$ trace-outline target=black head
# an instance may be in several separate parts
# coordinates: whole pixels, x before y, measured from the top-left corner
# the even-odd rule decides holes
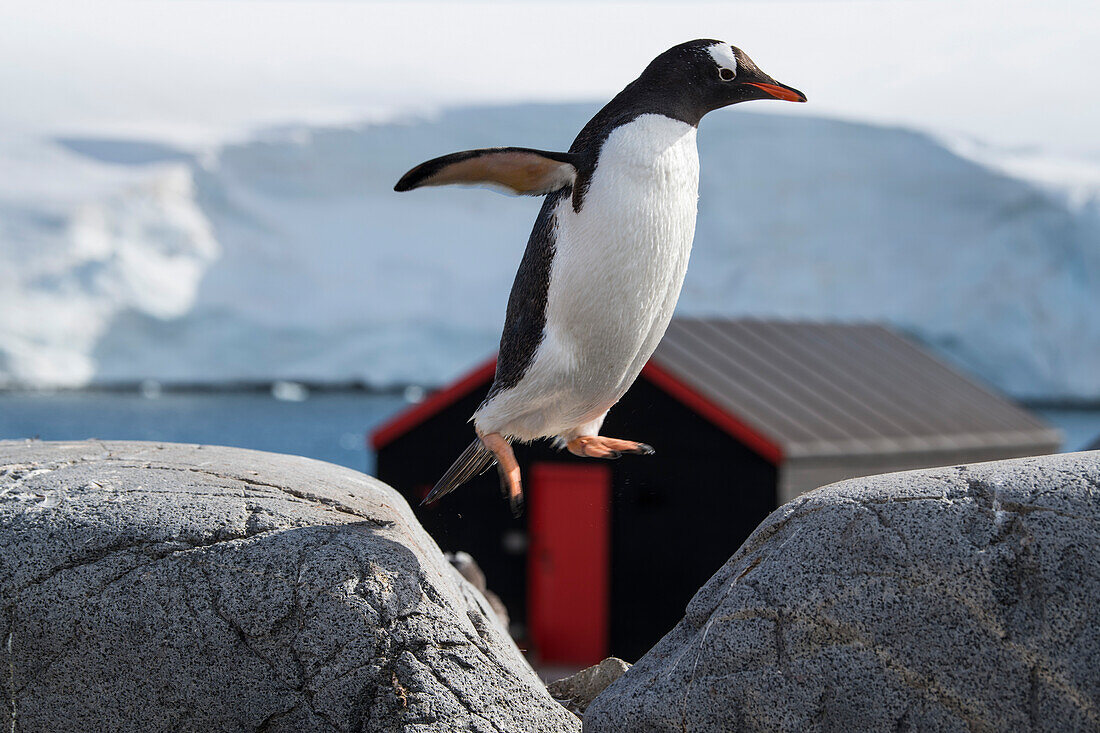
[[[695,124],[708,112],[739,102],[758,99],[776,99],[805,103],[806,97],[800,92],[776,81],[759,69],[743,51],[726,43],[714,40],[700,39],[675,46],[655,58],[636,81],[631,85],[633,94],[640,94],[652,98],[655,94],[676,118]]]

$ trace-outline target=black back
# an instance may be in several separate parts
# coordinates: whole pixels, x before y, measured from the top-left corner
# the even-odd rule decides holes
[[[516,385],[532,362],[536,351],[543,338],[551,266],[555,250],[555,209],[561,199],[571,195],[572,187],[566,187],[547,196],[537,217],[510,293],[504,327],[501,338],[494,381],[485,399],[487,401],[500,392]]]

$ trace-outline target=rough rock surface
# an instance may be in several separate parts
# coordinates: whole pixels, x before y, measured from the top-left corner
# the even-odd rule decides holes
[[[508,629],[510,622],[509,614],[506,607],[497,594],[488,589],[485,575],[481,568],[469,553],[461,551],[453,553],[449,552],[444,555],[447,560],[460,574],[464,578],[479,591],[486,599],[503,628]]]
[[[1,728],[24,733],[35,731],[570,731],[578,728],[577,719],[551,698],[479,594],[451,567],[396,492],[364,474],[308,459],[236,449],[167,444],[2,442],[0,446],[0,650]]]
[[[616,656],[603,659],[599,664],[589,667],[569,676],[550,683],[547,688],[551,695],[571,711],[582,715],[588,705],[611,684],[625,673],[632,666]]]
[[[589,707],[584,717],[585,731],[760,731],[871,730],[910,731],[1099,730],[1100,714],[1100,452],[1023,459],[853,479],[814,491],[776,510],[690,602],[685,619]]]

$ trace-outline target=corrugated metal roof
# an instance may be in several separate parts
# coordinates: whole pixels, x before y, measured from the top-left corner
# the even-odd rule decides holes
[[[998,446],[1054,450],[1060,442],[1060,434],[1031,414],[931,356],[928,352],[880,325],[756,320],[722,320],[674,318],[652,360],[717,406],[740,419],[780,446],[785,457],[922,452]]]

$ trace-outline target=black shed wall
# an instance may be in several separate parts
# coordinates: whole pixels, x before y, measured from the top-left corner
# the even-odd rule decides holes
[[[611,412],[601,433],[649,442],[657,452],[654,457],[625,457],[615,462],[613,475],[612,560],[610,637],[611,653],[634,662],[682,619],[688,601],[776,506],[777,468],[642,377]]]
[[[776,505],[777,468],[642,377],[609,415],[601,434],[647,442],[657,450],[656,456],[626,456],[612,463],[610,653],[634,662],[679,622],[690,599]],[[501,496],[495,469],[476,478],[432,507],[415,506],[474,436],[469,419],[489,386],[485,384],[384,446],[377,456],[377,477],[399,490],[413,504],[419,519],[444,551],[464,550],[473,555],[486,574],[488,586],[502,598],[512,616],[514,632],[526,617],[526,518],[514,519]],[[544,443],[514,448],[525,476],[534,461],[590,463]]]

